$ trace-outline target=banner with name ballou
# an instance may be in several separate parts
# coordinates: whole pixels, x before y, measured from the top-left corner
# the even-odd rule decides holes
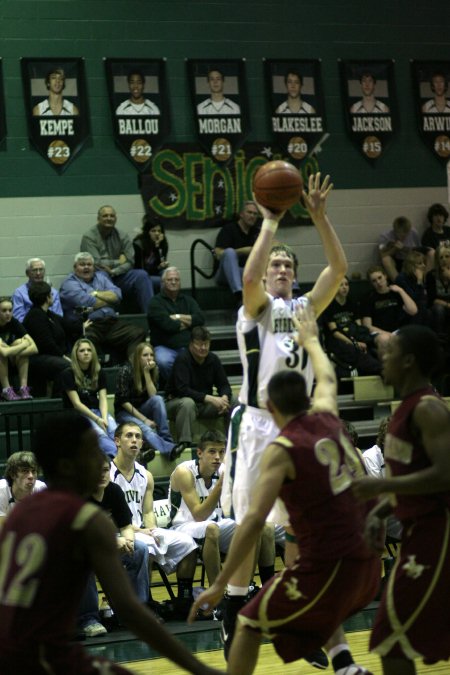
[[[217,163],[209,154],[202,151],[198,144],[174,144],[157,152],[152,161],[151,172],[139,175],[140,188],[146,212],[149,217],[161,222],[169,229],[181,230],[220,227],[234,217],[241,209],[244,202],[252,199],[252,188],[253,176],[260,166],[271,160],[277,159],[290,160],[287,156],[280,153],[274,154],[270,151],[268,142],[264,141],[245,144],[226,165]],[[308,213],[301,203],[296,203],[286,214],[283,219],[283,225],[310,225],[311,221]],[[305,186],[311,173],[316,173],[319,169],[316,157],[312,156],[305,159],[300,168]]]
[[[291,160],[302,160],[314,151],[321,139],[326,133],[326,126],[324,96],[320,60],[282,60],[264,59],[266,86],[270,111],[271,129],[282,152],[287,154]]]
[[[154,154],[164,143],[170,132],[170,113],[165,64],[165,59],[122,59],[104,58],[105,70],[114,135],[117,145],[140,173],[146,170]]]
[[[0,60],[0,149],[6,149],[5,144],[7,129],[6,125],[5,106],[4,88],[3,81],[3,65],[1,57]]]
[[[411,64],[415,101],[420,135],[427,146],[440,161],[447,163],[450,156],[450,94],[449,90],[450,74],[450,61],[422,61],[412,60]]]
[[[373,60],[367,61],[339,60],[340,67],[342,98],[347,131],[351,139],[365,158],[372,164],[382,156],[399,129],[398,112],[395,93],[394,64],[393,60]]]
[[[243,59],[216,59],[186,59],[187,73],[191,95],[192,107],[196,125],[198,138],[201,145],[213,158],[218,164],[225,164],[230,161],[242,145],[250,132],[250,122],[248,100],[245,73],[245,63]]]
[[[84,59],[80,58],[21,58],[22,79],[30,142],[58,173],[62,173],[76,156],[88,139],[90,134],[88,105],[84,67]]]

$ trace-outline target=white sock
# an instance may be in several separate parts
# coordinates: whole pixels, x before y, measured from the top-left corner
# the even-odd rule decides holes
[[[227,594],[231,596],[246,596],[248,592],[248,586],[244,587],[236,586],[238,585],[227,584]]]

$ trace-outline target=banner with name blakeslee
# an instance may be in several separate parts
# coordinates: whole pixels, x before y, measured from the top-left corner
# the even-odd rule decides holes
[[[420,61],[412,60],[411,65],[419,132],[424,142],[438,159],[444,163],[448,163],[450,156],[450,94],[449,90],[450,74],[450,61]]]
[[[315,148],[326,133],[326,125],[323,87],[319,60],[282,60],[264,59],[266,86],[270,112],[271,130],[274,135],[281,150],[294,160],[302,160],[313,152]]]
[[[29,136],[32,143],[40,153],[58,173],[62,173],[79,152],[89,137],[89,118],[84,67],[84,60],[80,58],[50,58],[21,58],[22,79],[27,116]]]
[[[395,93],[394,70],[394,62],[390,60],[371,60],[359,61],[340,61],[341,86],[345,120],[348,134],[361,153],[369,162],[373,163],[382,156],[399,129],[398,114]]]
[[[165,59],[120,59],[104,58],[105,70],[115,142],[139,172],[146,170],[154,154],[162,145],[170,133],[170,114],[165,65]]]
[[[223,165],[227,164],[243,144],[250,131],[250,119],[245,74],[245,64],[243,59],[187,59],[186,63],[193,111],[196,122],[198,139],[202,146],[213,158],[216,162]]]

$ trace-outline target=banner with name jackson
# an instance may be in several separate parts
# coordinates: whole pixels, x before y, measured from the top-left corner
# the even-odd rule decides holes
[[[4,98],[3,71],[2,60],[0,57],[0,149],[5,149],[6,132],[7,134],[6,123]]]
[[[249,110],[245,76],[245,65],[244,60],[209,60],[201,60],[187,59],[186,63],[192,103],[199,141],[208,153],[220,164],[226,164],[243,144],[250,131]]]
[[[168,90],[165,71],[165,59],[118,59],[104,58],[105,69],[115,141],[122,151],[141,173],[146,170],[156,150],[160,148],[170,133],[170,114],[168,98]]]
[[[418,61],[411,61],[415,100],[420,133],[425,143],[437,158],[443,162],[447,163],[450,156],[450,94],[449,90],[450,74],[450,61]]]
[[[270,108],[271,130],[276,135],[278,146],[294,160],[300,160],[312,153],[322,137],[326,134],[326,126],[323,88],[319,60],[280,60],[264,59],[266,84]]]
[[[339,60],[340,68],[343,106],[348,134],[353,142],[368,161],[373,163],[380,158],[392,140],[399,127],[398,116],[395,93],[394,72],[394,64],[392,60],[349,61]]]
[[[241,209],[244,201],[252,199],[252,186],[254,174],[260,166],[271,160],[281,159],[288,160],[286,155],[273,153],[267,141],[246,143],[226,165],[217,163],[208,153],[203,152],[198,144],[173,144],[158,151],[153,158],[150,172],[139,175],[140,188],[147,215],[163,223],[165,227],[176,230],[195,229],[218,227],[231,220]],[[292,207],[283,218],[283,225],[311,225],[309,214],[300,201]],[[319,170],[317,158],[313,156],[305,159],[300,168],[305,186],[308,184],[309,175]]]
[[[89,137],[89,118],[84,69],[84,60],[80,58],[47,58],[21,58],[22,79],[30,140],[43,157],[49,162],[58,173],[62,173],[79,152]]]

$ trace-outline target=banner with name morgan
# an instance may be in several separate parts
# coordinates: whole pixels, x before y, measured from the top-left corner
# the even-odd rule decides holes
[[[199,141],[204,148],[218,163],[226,164],[243,144],[250,131],[249,111],[245,75],[245,60],[201,60],[187,59],[186,63],[192,103]]]
[[[322,81],[319,60],[303,60],[299,61],[285,60],[274,60],[264,59],[265,73],[270,109],[271,128],[276,137],[279,147],[294,160],[301,160],[312,153],[326,132],[325,108]]]
[[[3,81],[3,69],[2,60],[0,57],[0,149],[5,149],[5,143],[7,130],[6,127],[5,104],[4,90]]]
[[[170,132],[170,115],[165,67],[165,59],[116,59],[104,58],[105,67],[115,141],[122,151],[139,171],[144,171],[148,166],[156,150],[162,146]]]
[[[450,94],[449,90],[450,72],[450,61],[419,61],[413,60],[411,64],[415,98],[420,133],[425,143],[438,159],[446,163],[450,157]]]
[[[218,227],[231,220],[241,209],[244,201],[252,199],[252,186],[254,174],[260,166],[271,160],[279,159],[288,160],[285,155],[273,153],[268,142],[246,143],[226,165],[217,163],[208,153],[203,152],[198,144],[173,144],[158,151],[154,156],[150,172],[139,175],[139,184],[147,215],[162,223],[169,229],[179,230]],[[283,218],[283,225],[311,225],[309,214],[303,205],[299,202],[292,207]],[[300,165],[304,184],[308,184],[309,175],[319,170],[317,158],[313,156],[308,158]]]
[[[369,61],[339,61],[340,65],[343,107],[348,134],[365,158],[372,163],[382,156],[398,129],[398,115],[395,95],[394,72],[394,62],[390,60],[373,60]]]
[[[58,173],[62,173],[82,148],[89,136],[89,119],[84,68],[84,60],[80,58],[21,58],[22,77],[30,140],[43,157],[53,166]]]

